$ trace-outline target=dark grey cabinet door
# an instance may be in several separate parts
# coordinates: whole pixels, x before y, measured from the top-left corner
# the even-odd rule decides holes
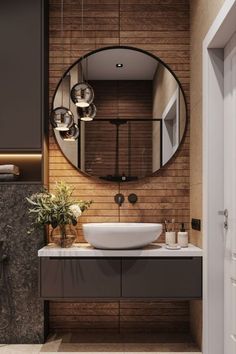
[[[61,259],[57,258],[50,258],[44,257],[40,259],[40,296],[43,298],[62,298],[63,296],[63,262]]]
[[[120,297],[121,293],[120,287],[121,281],[121,276],[120,272],[121,266],[121,261],[113,259],[64,259],[64,298],[75,297]]]
[[[43,28],[44,14],[43,12],[44,0],[2,0],[0,3],[0,40],[1,46],[0,65],[1,75],[0,86],[1,108],[0,127],[0,150],[39,150],[41,146],[42,103],[43,79],[42,73],[43,69]]]
[[[177,258],[135,259],[122,259],[122,297],[139,298],[145,297],[156,298],[201,298],[202,294],[202,273],[201,260],[199,257],[191,258]]]
[[[88,259],[53,257],[55,258],[42,257],[41,260],[40,279],[41,285],[41,289],[40,293],[42,298],[78,298],[121,297],[121,260],[111,259]]]

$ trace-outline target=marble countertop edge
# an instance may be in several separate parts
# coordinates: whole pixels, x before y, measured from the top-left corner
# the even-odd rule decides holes
[[[88,244],[84,243],[76,243],[69,248],[61,248],[53,244],[49,244],[38,250],[38,256],[41,257],[202,257],[203,252],[202,249],[191,244],[186,248],[182,248],[178,250],[171,250],[167,249],[163,243],[159,243],[151,244],[144,248],[140,249],[120,250],[96,249]]]

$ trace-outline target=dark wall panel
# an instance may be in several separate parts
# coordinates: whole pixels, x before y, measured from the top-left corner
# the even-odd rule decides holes
[[[4,0],[0,2],[0,41],[1,45],[0,66],[1,73],[0,88],[1,105],[0,116],[0,150],[41,150],[42,112],[42,72],[43,68],[42,59],[42,48],[43,40],[42,36],[43,4],[44,0]]]
[[[41,230],[29,235],[26,233],[30,225],[28,213],[28,204],[25,198],[30,195],[40,190],[41,186],[25,184],[19,185],[0,185],[0,244],[3,240],[3,252],[0,256],[4,253],[7,257],[4,263],[0,263],[0,343],[41,343],[44,339],[44,303],[39,299],[38,292],[38,265],[37,250],[43,246],[44,242],[44,234]]]

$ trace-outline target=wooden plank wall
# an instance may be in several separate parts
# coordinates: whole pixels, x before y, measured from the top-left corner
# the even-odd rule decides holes
[[[157,332],[170,332],[181,333],[189,331],[189,303],[185,301],[176,302],[172,301],[163,301],[135,302],[126,300],[118,302],[118,301],[90,303],[70,303],[50,302],[50,327],[52,331],[86,332],[110,332],[115,333],[140,332],[144,333]]]
[[[189,44],[190,40],[189,23],[189,0],[119,0],[90,0],[84,0],[84,23],[85,29],[83,39],[81,28],[81,5],[80,0],[65,0],[64,41],[60,38],[60,0],[50,0],[50,71],[49,75],[50,89],[50,100],[61,76],[67,67],[82,55],[92,50],[102,47],[120,44],[142,48],[160,57],[175,72],[183,87],[189,104]],[[184,141],[176,156],[155,176],[136,182],[121,184],[114,184],[90,178],[77,171],[63,156],[57,145],[51,131],[49,150],[49,187],[53,191],[55,181],[64,180],[73,185],[75,189],[74,195],[81,198],[93,199],[94,203],[89,211],[81,218],[81,222],[78,227],[78,240],[82,242],[83,238],[81,227],[82,222],[105,222],[114,221],[161,222],[165,218],[175,218],[177,222],[184,222],[189,230],[189,128]],[[156,321],[154,316],[152,321],[149,314],[137,318],[142,321],[147,317],[146,324],[150,322],[155,323],[154,327],[165,326],[165,320],[173,323],[173,328],[178,321],[182,329],[186,329],[186,321],[179,312],[177,301],[170,312]],[[127,197],[129,193],[135,192],[139,199],[137,204],[133,206],[126,201],[120,210],[114,202],[114,194],[121,192]],[[65,304],[60,304],[62,317],[64,312],[68,321],[73,321],[74,316],[78,316],[73,328],[77,330],[81,328],[80,311],[75,306],[72,317],[66,313]],[[51,304],[51,328],[58,328],[65,319],[54,316],[53,304]],[[100,308],[94,304],[94,315],[99,323]],[[164,306],[162,302],[158,302],[155,307],[161,311]],[[188,318],[188,304],[184,302],[185,314]],[[134,314],[132,321],[134,328],[138,322]],[[133,310],[139,316],[135,304],[130,305]],[[140,305],[144,312],[148,310],[144,305]]]

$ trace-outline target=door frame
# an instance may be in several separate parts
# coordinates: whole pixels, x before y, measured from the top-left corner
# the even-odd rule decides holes
[[[224,89],[224,53],[223,49],[233,34],[236,30],[236,0],[226,0],[209,30],[203,42],[202,52],[203,70],[203,91],[202,95],[203,99],[203,109],[202,113],[203,125],[203,231],[203,338],[203,354],[220,354],[224,353],[224,248],[223,221],[222,216],[218,216],[218,211],[223,209],[224,205],[223,196],[224,179],[223,140]]]

